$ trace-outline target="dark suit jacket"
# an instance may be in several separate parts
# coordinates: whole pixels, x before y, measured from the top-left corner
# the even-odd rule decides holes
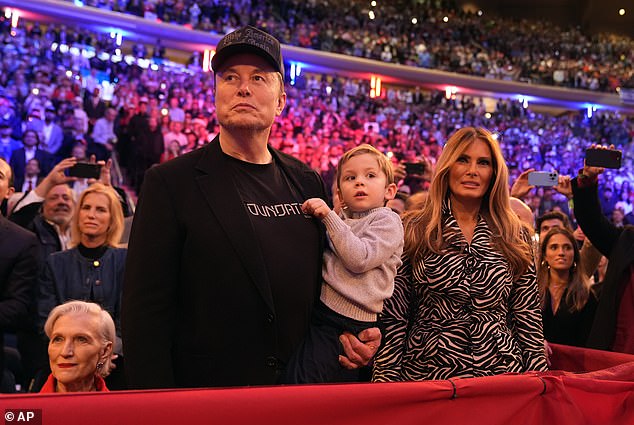
[[[587,343],[587,347],[611,351],[616,333],[616,323],[620,302],[619,287],[625,273],[629,273],[629,267],[634,260],[634,226],[628,225],[622,228],[618,228],[611,224],[603,214],[598,196],[598,188],[596,184],[586,187],[579,187],[576,178],[572,180],[574,210],[577,221],[586,236],[599,251],[609,259],[607,270],[599,295],[599,301],[591,331]]]
[[[37,242],[34,234],[0,216],[0,348],[3,346],[3,332],[8,331],[14,331],[26,320],[34,295],[38,269],[38,261]],[[0,376],[4,367],[4,351],[0,349]]]
[[[21,189],[24,179],[26,164],[25,148],[21,148],[14,151],[11,156],[10,165],[13,171],[14,179],[14,187]],[[38,160],[40,169],[39,177],[43,178],[46,177],[55,165],[53,155],[43,150],[37,149],[34,158]]]
[[[309,282],[297,282],[312,301],[306,307],[308,317],[297,318],[297,323],[278,323],[263,255],[256,242],[257,238],[234,182],[230,179],[231,167],[216,138],[209,145],[148,170],[134,219],[129,246],[122,300],[122,332],[129,388],[194,387],[275,384],[279,370],[278,338],[303,329],[296,337],[298,345],[309,325],[310,310],[319,293],[320,275]],[[323,184],[318,174],[296,159],[271,149],[271,153],[299,195],[306,199],[310,197],[326,197]],[[316,265],[320,264],[325,234],[318,220],[312,222],[319,228],[321,243]]]

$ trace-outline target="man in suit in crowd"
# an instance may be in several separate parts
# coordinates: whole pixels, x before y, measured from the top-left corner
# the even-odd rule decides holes
[[[22,147],[22,144],[19,140],[13,139],[12,134],[13,129],[11,127],[9,121],[4,119],[0,118],[0,158],[4,159],[5,161],[9,162],[11,157],[12,152]]]
[[[146,174],[131,234],[122,304],[122,324],[128,383],[131,388],[234,386],[275,384],[294,350],[298,347],[308,328],[313,306],[318,299],[325,231],[318,221],[301,213],[301,204],[310,197],[326,198],[325,189],[319,175],[301,162],[267,146],[268,139],[275,117],[280,115],[286,103],[283,81],[284,68],[279,42],[269,34],[252,27],[244,27],[227,35],[218,43],[212,63],[216,81],[215,96],[220,133],[211,144],[150,169]],[[339,358],[343,367],[353,368],[367,364],[380,344],[380,332],[373,327],[356,336],[348,334],[340,336],[345,353]]]
[[[5,368],[4,339],[4,332],[15,332],[27,319],[28,311],[34,298],[34,293],[38,271],[37,242],[34,234],[11,222],[0,214],[0,392],[15,392],[15,376]],[[8,163],[0,158],[0,199],[7,199],[13,192],[12,172]]]
[[[42,130],[43,137],[41,148],[47,151],[55,157],[61,147],[64,137],[63,130],[59,124],[57,124],[56,119],[57,115],[55,107],[51,104],[50,104],[45,107],[45,117]]]
[[[21,188],[24,182],[24,178],[26,174],[26,168],[28,161],[34,158],[38,161],[40,172],[39,176],[44,177],[50,172],[54,164],[54,157],[48,152],[39,148],[40,140],[39,134],[35,130],[29,129],[23,133],[22,142],[24,147],[14,151],[11,155],[10,165],[13,171],[15,187]]]

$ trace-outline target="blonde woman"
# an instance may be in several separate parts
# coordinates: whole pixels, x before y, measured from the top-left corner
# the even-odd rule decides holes
[[[541,311],[529,236],[510,207],[508,184],[508,171],[497,142],[486,129],[468,127],[458,130],[449,138],[437,163],[429,192],[429,199],[423,209],[406,214],[404,218],[405,240],[403,264],[396,277],[394,294],[385,304],[382,317],[385,333],[385,343],[375,359],[373,381],[384,382],[469,377],[547,369],[544,347]]]
[[[71,299],[95,302],[112,314],[117,326],[117,340],[115,344],[115,352],[120,354],[120,328],[119,324],[120,302],[127,249],[117,247],[123,231],[123,215],[121,203],[118,195],[114,189],[101,183],[94,183],[81,194],[71,224],[71,249],[51,254],[47,260],[40,278],[38,296],[38,312],[42,325],[53,308]]]

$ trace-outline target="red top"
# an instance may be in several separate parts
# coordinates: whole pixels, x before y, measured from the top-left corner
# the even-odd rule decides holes
[[[56,380],[51,373],[46,382],[43,386],[39,393],[56,393]],[[95,386],[97,392],[110,392],[106,386],[105,382],[101,376],[95,375]]]

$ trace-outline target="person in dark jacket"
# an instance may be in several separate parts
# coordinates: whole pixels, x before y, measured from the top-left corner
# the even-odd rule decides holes
[[[37,242],[34,234],[9,221],[4,217],[0,215],[0,392],[15,392],[15,383],[24,384],[23,382],[16,382],[16,375],[5,367],[4,340],[4,332],[14,332],[26,321],[29,307],[33,299],[38,267]],[[5,199],[13,192],[12,173],[8,163],[0,157],[0,200]]]
[[[598,177],[605,169],[584,165],[576,179],[572,180],[573,197],[575,216],[579,225],[588,239],[609,260],[606,274],[598,293],[599,301],[595,317],[586,345],[591,348],[634,354],[634,283],[634,226],[629,224],[622,227],[615,227],[603,214],[598,193]]]
[[[325,232],[316,219],[303,216],[300,206],[308,198],[326,196],[323,184],[317,173],[295,158],[270,148],[268,140],[275,117],[280,115],[286,103],[283,81],[284,68],[279,42],[267,33],[252,27],[245,27],[228,34],[219,42],[212,64],[215,74],[215,105],[220,128],[219,136],[206,146],[152,168],[146,173],[131,233],[122,305],[122,326],[128,383],[133,388],[149,388],[271,385],[277,383],[291,355],[298,347],[308,329],[313,306],[318,299]],[[380,337],[378,328],[369,328],[357,335],[346,333],[340,336],[346,355],[339,358],[341,365],[352,368],[367,364],[378,348]]]

